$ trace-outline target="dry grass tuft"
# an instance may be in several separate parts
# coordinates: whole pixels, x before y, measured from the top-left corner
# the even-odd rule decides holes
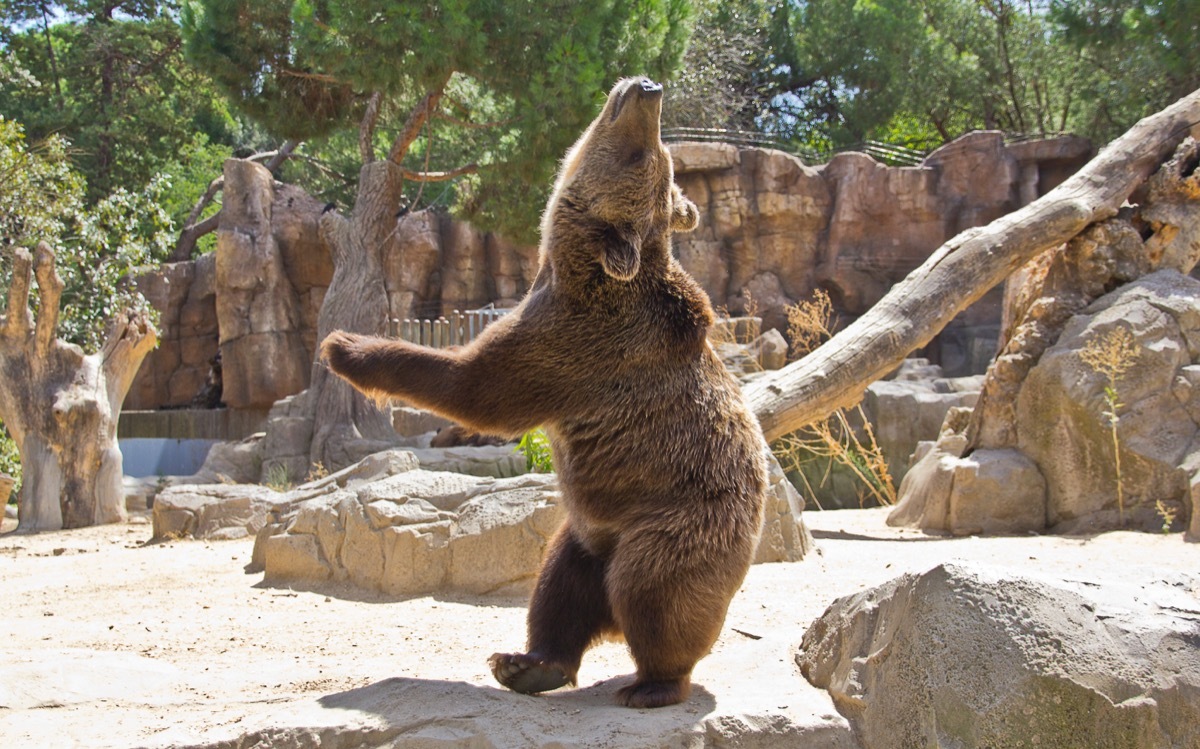
[[[1102,335],[1094,336],[1088,340],[1080,354],[1081,361],[1106,379],[1104,391],[1105,407],[1102,413],[1109,425],[1113,449],[1116,480],[1119,525],[1124,525],[1124,510],[1125,502],[1118,426],[1120,419],[1118,412],[1123,405],[1119,400],[1118,384],[1125,374],[1133,368],[1140,354],[1140,346],[1131,332],[1123,326],[1117,326]],[[1163,506],[1159,502],[1156,506],[1163,516]],[[1169,527],[1173,517],[1169,520],[1164,516],[1165,525]]]
[[[852,414],[841,408],[827,419],[786,436],[776,442],[772,448],[785,471],[804,475],[801,469],[804,464],[816,458],[846,467],[860,482],[865,491],[860,496],[860,505],[867,495],[880,505],[891,505],[896,503],[896,488],[871,426],[859,402]],[[832,303],[827,293],[818,289],[811,300],[801,300],[787,308],[788,336],[791,340],[790,357],[793,361],[806,355],[830,338],[836,325]],[[852,419],[861,426],[861,435],[852,423]],[[807,488],[810,498],[814,490],[810,484]]]

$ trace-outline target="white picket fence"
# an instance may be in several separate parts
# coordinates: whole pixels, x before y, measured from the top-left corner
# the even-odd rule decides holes
[[[448,316],[442,316],[435,319],[390,319],[389,324],[389,333],[392,337],[418,344],[435,348],[444,348],[464,345],[475,339],[487,325],[508,313],[510,309],[498,309],[491,306],[476,310],[461,311],[455,310]]]

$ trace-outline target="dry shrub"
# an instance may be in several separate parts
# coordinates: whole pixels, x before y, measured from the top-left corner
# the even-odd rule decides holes
[[[823,459],[846,468],[858,478],[865,490],[860,496],[860,505],[868,495],[881,505],[893,505],[896,501],[896,490],[886,462],[860,402],[852,408],[861,426],[861,438],[847,409],[838,409],[829,418],[779,439],[773,446],[773,450],[785,471],[803,476],[802,466],[813,459]],[[810,300],[801,300],[787,307],[788,336],[791,340],[789,355],[793,361],[811,352],[831,337],[836,323],[831,300],[827,293],[818,289]],[[809,498],[814,495],[810,484],[806,488]]]
[[[788,337],[791,342],[788,356],[792,360],[796,360],[808,354],[831,336],[836,322],[830,297],[824,290],[816,289],[811,300],[801,300],[786,308],[788,323]]]
[[[1118,383],[1135,364],[1140,353],[1140,346],[1131,332],[1123,326],[1116,326],[1103,335],[1096,335],[1089,339],[1080,354],[1081,361],[1106,379],[1106,384],[1104,389],[1105,407],[1102,413],[1109,426],[1113,450],[1117,492],[1119,525],[1124,525],[1124,508],[1125,502],[1118,426],[1120,419],[1118,412],[1123,405],[1119,400]],[[1168,528],[1175,517],[1167,518],[1160,502],[1155,505]]]

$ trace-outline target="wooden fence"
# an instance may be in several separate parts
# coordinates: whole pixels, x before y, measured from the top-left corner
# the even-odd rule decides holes
[[[455,310],[448,316],[443,316],[436,319],[390,319],[389,324],[389,333],[392,337],[434,348],[445,348],[464,345],[475,339],[487,325],[508,313],[510,309],[498,309],[490,307],[476,310],[462,311]]]

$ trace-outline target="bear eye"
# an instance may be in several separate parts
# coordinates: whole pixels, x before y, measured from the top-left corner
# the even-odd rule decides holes
[[[633,149],[626,157],[626,163],[630,166],[636,166],[642,164],[647,158],[649,152],[645,149]]]

